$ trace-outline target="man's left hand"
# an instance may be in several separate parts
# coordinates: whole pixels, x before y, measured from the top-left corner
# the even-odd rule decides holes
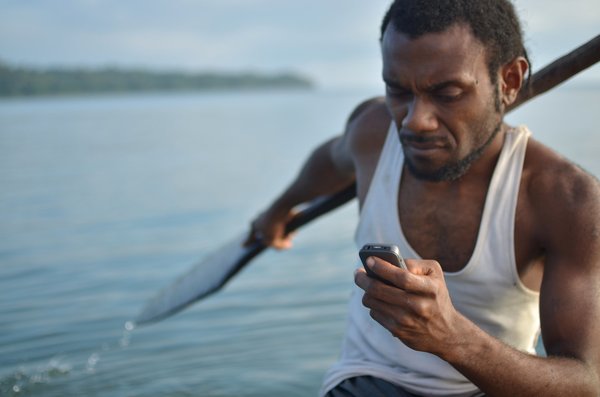
[[[462,339],[460,333],[460,324],[465,318],[456,311],[451,302],[441,267],[438,262],[431,260],[405,260],[408,270],[404,270],[376,257],[372,257],[367,261],[372,271],[391,285],[388,285],[367,275],[364,269],[358,269],[355,274],[355,283],[364,290],[363,305],[370,309],[370,316],[412,349],[429,352],[441,356]]]

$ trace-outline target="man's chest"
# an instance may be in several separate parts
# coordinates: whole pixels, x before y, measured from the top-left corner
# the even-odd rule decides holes
[[[399,221],[404,235],[411,247],[423,258],[437,260],[445,271],[450,272],[458,271],[465,267],[471,257],[476,245],[485,203],[485,188],[465,193],[429,194],[400,189],[398,200]]]

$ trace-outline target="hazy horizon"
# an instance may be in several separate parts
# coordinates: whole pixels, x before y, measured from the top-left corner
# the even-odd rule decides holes
[[[114,0],[65,0],[59,7],[55,3],[39,1],[20,2],[0,0],[0,60],[9,64],[31,67],[140,68],[159,71],[173,70],[182,71],[214,70],[223,71],[257,71],[263,73],[293,72],[305,75],[323,87],[380,87],[379,24],[390,2],[386,0],[369,1],[343,0],[292,2],[278,2],[274,0],[205,0],[196,3],[185,0],[146,2],[137,1],[121,2]],[[597,35],[600,24],[600,3],[593,0],[579,0],[569,3],[551,3],[532,0],[519,0],[514,2],[523,22],[526,44],[531,56],[534,71]],[[580,82],[600,82],[600,68],[597,64],[577,77]]]

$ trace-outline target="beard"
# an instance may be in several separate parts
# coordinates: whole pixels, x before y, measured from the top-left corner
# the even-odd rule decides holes
[[[421,180],[434,182],[449,181],[455,181],[464,175],[475,161],[480,158],[485,150],[493,141],[502,127],[502,112],[499,88],[496,83],[492,100],[493,112],[499,116],[499,120],[486,140],[478,147],[474,149],[464,157],[454,162],[449,163],[434,171],[424,171],[419,169],[405,156],[405,163],[410,173],[416,178]],[[425,142],[429,138],[422,136],[415,136],[410,139]]]
[[[434,182],[449,181],[455,181],[464,175],[475,161],[480,158],[484,151],[492,142],[501,129],[502,123],[501,119],[497,124],[488,138],[483,144],[471,151],[471,152],[461,159],[452,163],[447,164],[436,170],[431,172],[427,172],[419,169],[407,158],[405,156],[405,163],[410,173],[416,178],[421,180]]]

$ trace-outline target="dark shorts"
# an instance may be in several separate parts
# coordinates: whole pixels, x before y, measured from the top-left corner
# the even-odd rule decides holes
[[[378,378],[370,376],[358,376],[343,381],[327,393],[325,397],[413,397],[426,397],[411,393],[393,384]],[[484,395],[480,392],[465,394],[451,396],[453,397],[484,397]]]

